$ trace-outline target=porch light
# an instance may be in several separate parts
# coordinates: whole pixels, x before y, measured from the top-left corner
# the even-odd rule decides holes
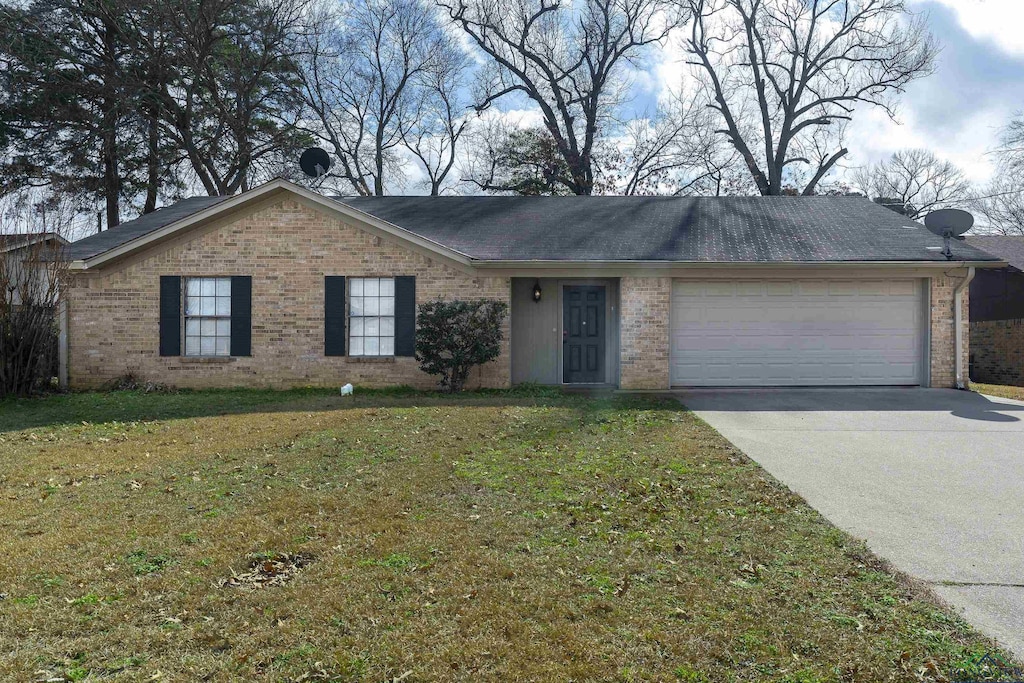
[[[538,303],[541,300],[542,292],[539,282],[539,279],[535,283],[533,290],[533,300]]]

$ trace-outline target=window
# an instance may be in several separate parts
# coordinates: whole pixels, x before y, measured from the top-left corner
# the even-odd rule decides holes
[[[186,278],[185,312],[185,356],[229,356],[231,340],[231,278]]]
[[[353,356],[394,356],[395,300],[394,278],[351,278],[350,285],[349,314],[349,354]]]

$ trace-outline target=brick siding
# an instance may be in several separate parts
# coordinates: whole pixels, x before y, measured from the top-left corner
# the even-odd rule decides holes
[[[620,384],[622,389],[639,390],[664,390],[669,388],[670,352],[670,319],[672,279],[665,277],[622,277],[620,283],[620,331],[621,345]]]
[[[70,383],[73,388],[95,388],[131,370],[146,379],[186,388],[247,386],[252,387],[338,386],[347,382],[365,386],[410,385],[420,388],[435,388],[438,378],[421,372],[414,358],[367,359],[324,356],[324,276],[416,276],[417,303],[439,298],[489,298],[510,302],[510,278],[470,276],[422,253],[381,238],[291,199],[245,212],[229,222],[196,229],[168,245],[156,245],[142,254],[100,270],[76,275],[69,290]],[[205,359],[158,356],[160,275],[203,276],[252,276],[252,357]],[[473,371],[469,386],[506,387],[510,381],[509,322],[506,318],[502,355],[494,362]]]
[[[971,360],[971,379],[978,382],[1020,386],[1024,386],[1024,319],[971,322],[970,326]]]
[[[963,278],[943,275],[931,278],[930,283],[930,307],[931,311],[930,336],[930,367],[931,379],[930,386],[936,388],[955,388],[955,365],[954,308],[953,304],[955,288],[962,283]],[[962,351],[963,367],[966,375],[970,344],[969,307],[969,293],[966,289],[962,295]]]

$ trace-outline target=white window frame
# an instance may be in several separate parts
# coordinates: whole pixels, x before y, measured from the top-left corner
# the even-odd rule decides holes
[[[358,357],[394,357],[395,329],[395,277],[350,277],[348,283],[348,310],[347,329],[348,355]]]
[[[183,355],[189,357],[229,357],[231,353],[231,277],[207,276],[191,277],[185,276],[183,280],[184,295],[183,316]],[[208,339],[212,339],[212,348],[207,345],[207,352],[203,352],[204,342]],[[200,300],[190,308],[190,298]],[[194,288],[198,288],[200,294],[189,294]]]

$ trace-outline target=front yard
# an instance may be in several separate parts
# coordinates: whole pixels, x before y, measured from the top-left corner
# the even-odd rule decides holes
[[[458,397],[362,393],[353,400],[322,392],[91,393],[0,404],[0,643],[0,680],[532,681],[943,681],[957,673],[984,679],[972,666],[991,645],[914,587],[900,580],[674,401],[641,397],[611,398],[528,391]]]

